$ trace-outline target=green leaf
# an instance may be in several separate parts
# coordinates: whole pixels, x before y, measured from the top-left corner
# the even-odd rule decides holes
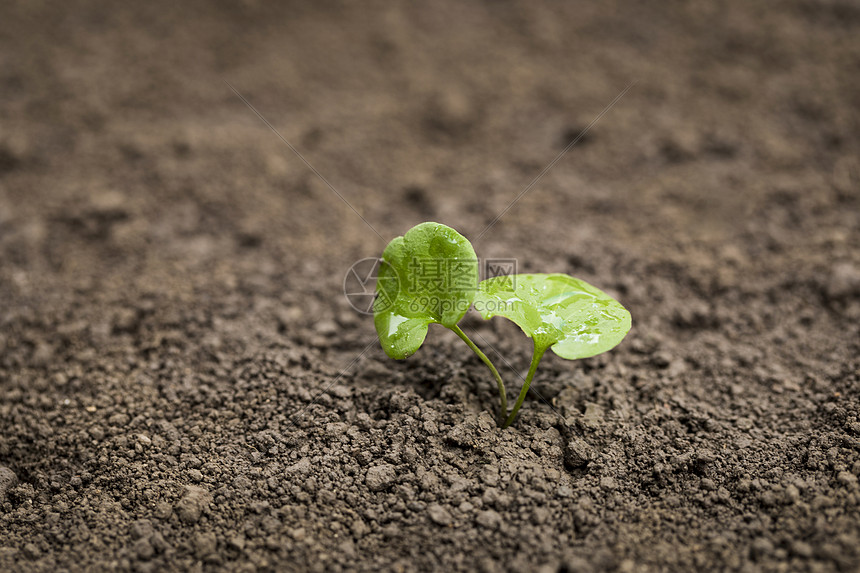
[[[412,227],[404,236],[393,239],[385,249],[377,280],[377,297],[374,303],[374,323],[384,351],[388,356],[398,359],[406,358],[418,350],[426,337],[429,324],[438,323],[449,328],[454,327],[470,307],[478,287],[478,262],[473,248],[469,241],[453,229],[442,224],[429,222]]]
[[[593,356],[609,350],[618,344],[631,328],[631,316],[623,306],[605,293],[583,281],[564,274],[522,274],[513,276],[497,277],[481,282],[474,306],[486,320],[494,316],[504,316],[520,326],[526,335],[534,339],[536,349],[544,350],[549,347],[558,355],[567,359],[577,359]]]

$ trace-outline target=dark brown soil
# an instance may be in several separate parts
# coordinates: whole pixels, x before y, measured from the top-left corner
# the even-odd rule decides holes
[[[0,568],[4,571],[354,571],[857,571],[860,560],[860,9],[855,1],[538,3],[530,2],[318,3],[216,2],[20,2],[0,7]],[[616,351],[578,363],[546,358],[522,417],[506,432],[494,427],[495,386],[479,360],[449,331],[433,328],[423,349],[405,362],[390,361],[378,348],[371,320],[351,310],[340,289],[351,263],[380,253],[386,241],[424,219],[444,222],[474,239],[575,135],[633,80],[639,82],[475,246],[479,256],[517,258],[520,271],[572,273],[617,295],[634,315],[634,329]],[[465,323],[499,363],[515,394],[531,348],[516,328],[469,316]],[[382,240],[295,156],[224,83],[226,79],[253,104],[383,236]]]

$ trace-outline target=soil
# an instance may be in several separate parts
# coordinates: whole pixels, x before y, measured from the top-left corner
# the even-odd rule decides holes
[[[0,571],[691,571],[857,571],[860,562],[860,10],[852,0],[759,2],[565,3],[507,2],[221,2],[14,2],[3,4],[0,31]],[[631,310],[635,327],[611,353],[574,363],[547,356],[517,424],[502,432],[493,421],[497,398],[489,372],[450,331],[432,328],[423,349],[402,363],[384,357],[369,318],[353,311],[342,293],[343,276],[354,261],[379,254],[387,241],[424,219],[447,223],[474,240],[479,257],[516,258],[520,272],[570,272],[614,294]],[[515,327],[469,315],[463,324],[500,367],[514,395],[532,349]],[[636,84],[478,241],[476,237],[581,130],[631,82]],[[381,239],[232,92],[225,79],[255,107],[376,230]]]

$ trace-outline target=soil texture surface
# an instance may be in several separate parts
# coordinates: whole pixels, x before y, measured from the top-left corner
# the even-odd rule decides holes
[[[12,2],[0,12],[0,571],[522,571],[546,573],[608,571],[858,571],[860,558],[860,7],[852,0],[609,2],[205,2]],[[576,363],[547,355],[517,422],[504,432],[495,426],[496,388],[483,364],[448,330],[432,327],[421,351],[404,361],[388,360],[379,347],[371,318],[352,310],[341,289],[350,264],[380,254],[388,240],[427,219],[451,225],[472,240],[480,258],[516,259],[519,272],[569,272],[615,295],[633,314],[633,330],[615,351]],[[528,367],[531,346],[515,326],[469,313],[462,326],[498,365],[514,396]],[[528,184],[589,125],[586,134],[533,186]],[[325,178],[325,183],[256,115],[251,106]]]

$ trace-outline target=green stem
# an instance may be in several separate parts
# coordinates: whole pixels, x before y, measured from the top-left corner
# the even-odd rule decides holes
[[[501,376],[495,367],[489,359],[468,337],[456,323],[451,330],[457,334],[469,347],[484,363],[491,371],[497,383],[500,395],[501,408],[501,412],[499,416],[499,423],[503,422],[507,413],[507,400],[505,388]]]
[[[501,429],[507,428],[513,423],[525,398],[540,361],[547,347],[539,348],[535,344],[533,355],[528,373],[517,400],[511,412],[507,417]]]

